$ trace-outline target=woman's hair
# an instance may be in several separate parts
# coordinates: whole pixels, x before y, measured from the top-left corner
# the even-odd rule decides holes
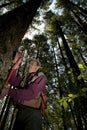
[[[34,61],[38,64],[36,65],[41,67],[41,64],[39,60],[40,59],[31,58],[29,61],[29,62]]]

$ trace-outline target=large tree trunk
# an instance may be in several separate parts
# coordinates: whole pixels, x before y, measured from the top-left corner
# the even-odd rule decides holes
[[[17,8],[1,16],[0,17],[0,61],[1,75],[0,75],[1,77],[3,73],[3,77],[6,71],[7,72],[9,65],[11,64],[12,56],[13,51],[19,47],[21,43],[21,41],[28,28],[32,21],[33,17],[34,17],[37,10],[40,5],[40,4],[42,0],[28,0],[30,1]]]

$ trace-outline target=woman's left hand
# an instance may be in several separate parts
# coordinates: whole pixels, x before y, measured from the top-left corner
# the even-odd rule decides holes
[[[1,91],[0,96],[0,100],[2,97],[3,99],[5,95],[6,96],[8,94],[9,88],[3,88]]]

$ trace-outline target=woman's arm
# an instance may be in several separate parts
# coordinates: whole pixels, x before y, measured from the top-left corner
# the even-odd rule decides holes
[[[19,86],[21,81],[22,81],[22,78],[17,76],[17,70],[15,69],[9,81],[9,85],[10,84],[12,85],[10,86],[17,87]]]
[[[46,77],[42,75],[43,76],[41,76],[36,80],[34,80],[36,81],[32,83],[26,88],[28,89],[9,89],[8,95],[15,99],[16,100],[29,100],[35,98],[39,92],[44,91],[45,91],[46,79]]]

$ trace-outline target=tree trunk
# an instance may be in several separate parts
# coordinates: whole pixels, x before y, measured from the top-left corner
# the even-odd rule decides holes
[[[87,33],[87,23],[82,21],[80,17],[75,13],[77,12],[72,11],[73,14],[75,18],[74,20],[74,22],[76,18],[77,20],[77,22],[81,29],[86,35]]]
[[[77,76],[79,76],[81,72],[80,71],[74,58],[72,54],[68,45],[64,36],[61,28],[59,24],[58,25],[58,21],[56,21],[57,29],[58,29],[63,42],[64,47],[66,52],[66,54],[68,58],[69,62],[74,74]]]
[[[0,62],[1,73],[2,71],[1,75],[4,76],[5,72],[7,72],[8,68],[11,63],[13,51],[17,49],[20,45],[23,37],[32,21],[38,8],[39,7],[42,0],[28,0],[30,1],[17,8],[1,16],[0,17],[0,60],[1,64]]]
[[[0,5],[0,9],[1,8],[5,7],[14,3],[17,3],[18,1],[19,0],[15,1],[16,0],[13,1]]]
[[[58,86],[60,99],[62,99],[63,94],[62,89],[62,88],[59,78],[59,72],[57,62],[56,56],[54,48],[54,47],[53,43],[52,46],[54,57],[56,70],[58,79]],[[61,107],[62,111],[62,117],[61,115],[62,119],[63,125],[64,130],[67,130],[66,122],[65,111],[63,106]],[[59,48],[60,50],[60,45]]]
[[[68,0],[69,4],[75,7],[76,7],[77,10],[79,10],[87,16],[87,10],[82,8],[83,7],[81,7],[74,3],[69,0]]]
[[[77,77],[81,74],[81,73],[73,56],[71,51],[70,50],[70,49],[67,43],[61,28],[57,20],[56,22],[57,26],[57,30],[58,29],[63,42],[66,53],[69,60],[70,65],[73,71],[73,74],[76,79],[75,80],[77,84],[78,89],[79,87],[78,92],[79,90],[80,89],[84,87],[84,81],[82,77],[79,81]],[[75,101],[74,102],[76,107],[75,111],[76,109],[76,112],[77,116],[76,114],[77,118],[76,117],[77,121],[78,130],[81,128],[81,130],[83,130],[83,124],[81,123],[83,123],[81,119],[82,114],[81,111],[85,109],[82,109],[81,104],[83,106],[83,103],[80,98]],[[84,97],[83,96],[83,101],[85,101]],[[80,104],[78,103],[79,101],[80,103]]]

